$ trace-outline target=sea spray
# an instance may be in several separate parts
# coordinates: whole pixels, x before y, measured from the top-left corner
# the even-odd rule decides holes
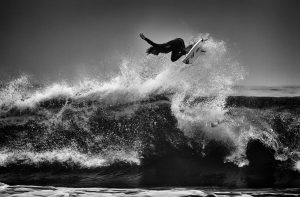
[[[104,134],[100,131],[96,134],[90,121],[101,112],[102,116],[109,116],[109,108],[145,100],[155,95],[165,95],[170,98],[172,111],[178,122],[178,126],[187,136],[193,137],[188,133],[192,125],[196,126],[195,132],[204,132],[203,126],[223,119],[226,112],[224,107],[226,96],[230,93],[232,85],[243,77],[243,70],[236,61],[232,60],[229,56],[224,42],[209,38],[204,47],[207,51],[206,55],[200,57],[195,65],[186,65],[179,61],[173,64],[166,55],[150,56],[142,60],[134,58],[124,58],[120,66],[120,72],[107,81],[87,80],[72,84],[64,82],[58,82],[36,89],[30,86],[29,79],[25,76],[11,82],[1,91],[2,95],[11,95],[11,99],[3,99],[2,107],[10,103],[9,107],[6,112],[1,114],[5,125],[7,118],[11,119],[9,124],[22,126],[31,130],[21,132],[27,135],[36,132],[45,132],[41,136],[44,141],[31,141],[29,135],[26,139],[16,138],[12,144],[16,146],[10,146],[9,150],[14,151],[24,148],[30,152],[58,150],[70,147],[80,152],[89,152],[95,144],[101,143],[106,148],[125,150],[134,150],[142,154],[143,150],[140,139],[140,134],[130,133],[131,139],[127,141],[122,137],[115,137],[115,130]],[[134,115],[139,106],[127,110],[125,114]],[[75,135],[73,141],[64,142],[67,135]],[[216,134],[214,138],[219,139],[223,134]],[[116,123],[120,129],[124,129],[121,123]],[[62,138],[54,138],[55,133]],[[199,102],[198,98],[207,98]],[[16,111],[22,116],[16,117]],[[100,148],[99,150],[104,154],[104,149]],[[119,144],[115,144],[115,140],[119,140]],[[99,138],[99,142],[93,140]],[[85,141],[83,145],[81,140]]]

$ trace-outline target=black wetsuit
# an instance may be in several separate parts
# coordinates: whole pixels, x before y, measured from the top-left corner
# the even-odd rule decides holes
[[[156,49],[160,53],[167,53],[172,52],[171,57],[171,61],[176,61],[183,55],[187,54],[187,51],[185,45],[184,40],[180,38],[177,38],[166,43],[160,44],[155,43],[149,39],[147,38],[145,38],[145,42],[146,41]]]

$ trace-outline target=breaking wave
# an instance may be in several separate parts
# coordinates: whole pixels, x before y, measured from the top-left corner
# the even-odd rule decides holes
[[[247,97],[229,97],[236,82],[243,79],[245,72],[241,66],[229,55],[225,43],[210,38],[205,45],[207,53],[199,58],[194,65],[185,65],[180,61],[173,63],[169,61],[169,56],[162,55],[157,57],[150,56],[144,59],[126,58],[121,62],[119,73],[109,79],[104,81],[93,79],[81,81],[77,83],[58,82],[46,85],[34,85],[26,75],[2,85],[0,93],[0,169],[14,169],[19,166],[34,168],[40,168],[44,166],[61,166],[74,169],[92,169],[108,167],[118,164],[133,166],[150,166],[153,162],[165,157],[172,153],[184,154],[188,153],[201,160],[209,157],[217,146],[221,146],[225,152],[219,155],[222,162],[233,163],[240,167],[244,167],[253,163],[249,157],[249,144],[256,140],[273,151],[276,161],[289,161],[292,166],[287,169],[299,170],[300,151],[299,144],[299,120],[298,109],[290,109],[286,106],[275,105],[269,106],[265,105],[265,109],[258,108],[259,99],[254,102],[253,106],[241,106],[255,98]],[[299,102],[294,98],[297,108]]]

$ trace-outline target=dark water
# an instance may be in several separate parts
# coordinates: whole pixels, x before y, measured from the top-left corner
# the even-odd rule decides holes
[[[107,81],[87,80],[74,84],[61,82],[45,85],[33,85],[27,77],[22,77],[2,85],[0,93],[0,169],[1,195],[6,196],[11,194],[48,196],[53,195],[75,195],[155,196],[205,196],[211,193],[221,196],[279,196],[285,195],[295,196],[300,190],[287,188],[300,188],[300,99],[295,88],[291,93],[291,87],[274,90],[258,90],[259,96],[252,91],[234,91],[234,82],[243,78],[243,70],[224,54],[226,51],[222,42],[212,42],[208,54],[200,59],[199,65],[182,70],[182,65],[168,66],[164,57],[151,58],[139,63],[125,62],[120,69],[120,74]],[[132,68],[126,65],[143,65]]]
[[[265,97],[299,97],[300,95],[300,86],[270,86],[236,86],[235,89],[236,90],[235,94],[238,95],[248,96]]]

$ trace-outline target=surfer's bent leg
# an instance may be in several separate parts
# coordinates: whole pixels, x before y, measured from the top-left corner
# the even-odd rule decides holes
[[[173,62],[178,60],[181,56],[185,54],[185,45],[183,39],[179,38],[177,38],[167,43],[170,45],[170,49],[172,52],[171,57],[171,61]]]
[[[163,53],[167,53],[172,52],[172,54],[174,53],[173,57],[174,56],[178,56],[178,55],[182,56],[181,55],[176,53],[179,53],[185,49],[184,41],[180,38],[177,38],[175,39],[163,44],[158,44],[157,48],[159,48],[159,50]]]
[[[182,55],[183,54],[179,52],[181,51],[172,51],[171,57],[171,61],[174,62],[178,60]]]

